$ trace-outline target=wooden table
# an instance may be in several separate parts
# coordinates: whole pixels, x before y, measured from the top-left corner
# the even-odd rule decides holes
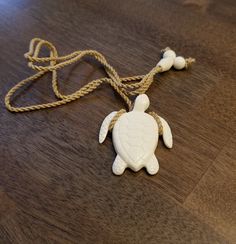
[[[0,121],[0,231],[1,243],[167,243],[236,243],[236,114],[236,72],[235,68],[236,54],[235,1],[183,0],[153,1],[136,0],[96,1],[56,0],[58,1],[0,0],[0,72],[1,76],[0,89],[1,98]],[[77,101],[58,108],[20,114],[7,112],[3,100],[10,87],[33,73],[27,66],[22,54],[27,51],[29,41],[34,37],[40,37],[54,43],[59,50],[59,54],[64,55],[78,49],[95,49],[103,53],[107,59],[117,70],[121,76],[147,73],[159,61],[161,48],[171,46],[179,55],[196,57],[197,61],[188,71],[172,71],[156,76],[155,81],[148,93],[151,100],[151,110],[155,110],[169,121],[174,135],[174,147],[170,152],[161,142],[156,152],[160,165],[160,172],[151,178],[143,169],[136,174],[128,170],[120,177],[114,176],[110,169],[115,156],[110,135],[103,146],[97,143],[98,132],[101,122],[108,113],[122,108],[124,104],[118,95],[108,86],[104,85],[95,92]],[[104,76],[103,68],[90,60],[85,60],[60,72],[60,81],[62,93],[70,93],[89,81]],[[51,101],[55,99],[51,90],[49,75],[24,89],[14,98],[14,104],[23,105]]]

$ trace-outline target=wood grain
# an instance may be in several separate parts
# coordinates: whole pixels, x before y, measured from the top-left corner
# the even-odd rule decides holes
[[[0,243],[166,243],[236,243],[235,186],[236,105],[235,68],[236,54],[235,43],[236,39],[235,14],[236,5],[234,1],[183,0],[179,1],[143,0],[110,1],[104,0],[77,1],[73,0],[45,1],[14,0],[0,2],[0,72],[1,76],[0,85],[0,139]],[[158,175],[151,177],[143,170],[137,173],[127,170],[123,176],[115,178],[110,169],[115,156],[110,135],[102,146],[98,144],[98,132],[101,122],[108,113],[122,108],[124,104],[117,94],[107,85],[102,86],[95,92],[80,100],[59,108],[21,114],[8,113],[4,106],[3,99],[9,88],[33,72],[27,68],[23,55],[27,50],[29,41],[34,37],[40,37],[49,40],[55,44],[62,55],[78,49],[95,49],[103,53],[121,76],[147,73],[158,62],[161,49],[170,46],[180,55],[196,57],[197,63],[187,71],[172,71],[157,76],[152,86],[148,92],[151,102],[150,110],[158,112],[170,123],[174,136],[174,148],[168,151],[160,141],[156,154],[160,164],[160,171]],[[65,69],[59,75],[62,93],[69,93],[91,80],[104,76],[104,69],[91,59],[86,59],[81,62]],[[50,76],[45,76],[18,93],[14,100],[15,104],[30,104],[51,101],[55,99],[51,89]]]
[[[235,179],[236,171],[236,134],[232,136],[232,137],[221,152],[216,159],[214,163],[207,171],[192,193],[187,198],[184,205],[194,213],[199,216],[207,222],[212,226],[218,231],[223,233],[228,239],[234,242],[236,235],[236,210],[235,212],[236,194],[235,190],[236,188],[236,177]]]

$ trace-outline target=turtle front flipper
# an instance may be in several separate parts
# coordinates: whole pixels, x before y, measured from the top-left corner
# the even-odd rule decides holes
[[[164,143],[166,147],[171,148],[173,147],[173,140],[172,133],[170,127],[165,119],[164,119],[160,116],[154,112],[149,112],[149,113],[156,121],[158,125],[159,133],[161,135],[162,135]]]
[[[167,122],[166,120],[159,116],[162,126],[162,135],[164,143],[166,147],[171,148],[173,147],[173,140],[172,133],[170,127]]]
[[[103,143],[107,135],[109,128],[110,124],[112,120],[115,116],[117,113],[117,111],[113,111],[115,112],[112,112],[108,115],[106,117],[102,123],[99,134],[99,143]]]

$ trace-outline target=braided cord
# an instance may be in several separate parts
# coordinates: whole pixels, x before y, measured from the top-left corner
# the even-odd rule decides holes
[[[124,109],[122,109],[118,111],[111,121],[109,125],[109,130],[110,132],[113,128],[116,122],[120,116],[124,113],[126,113],[126,110]]]
[[[153,118],[154,116],[155,121],[156,120],[158,127],[159,131],[159,135],[163,135],[163,126],[159,117],[157,113],[153,112],[149,112],[149,113]]]
[[[120,78],[118,74],[112,66],[108,63],[103,55],[94,50],[76,51],[68,55],[62,56],[58,56],[58,52],[53,44],[39,38],[35,38],[30,41],[29,50],[24,56],[28,61],[28,66],[37,72],[37,73],[21,81],[8,91],[5,97],[5,104],[7,109],[12,112],[24,112],[49,108],[56,107],[76,100],[92,92],[104,83],[108,83],[122,98],[126,103],[130,111],[132,107],[132,103],[129,96],[141,94],[146,92],[152,83],[154,77],[157,73],[161,72],[161,68],[158,66],[154,67],[148,74],[144,75],[135,76]],[[88,83],[73,93],[68,95],[64,95],[59,91],[57,75],[57,71],[69,65],[79,61],[86,56],[92,56],[103,65],[108,76],[100,79],[93,80]],[[11,99],[15,92],[28,83],[37,80],[48,72],[52,72],[52,88],[58,100],[52,102],[20,107],[14,107],[11,103]],[[40,50],[45,46],[50,50],[50,57],[39,57]],[[44,66],[38,64],[46,64]]]

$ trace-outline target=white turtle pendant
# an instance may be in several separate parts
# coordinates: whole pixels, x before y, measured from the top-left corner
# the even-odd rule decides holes
[[[112,167],[112,170],[115,175],[122,175],[126,168],[129,168],[136,172],[145,167],[147,171],[151,176],[157,173],[159,169],[159,164],[155,154],[155,149],[157,147],[160,129],[162,129],[162,135],[164,143],[168,148],[172,148],[173,142],[171,130],[167,122],[161,117],[156,115],[156,119],[149,114],[145,112],[150,104],[149,97],[145,94],[140,94],[135,100],[134,107],[132,111],[122,114],[115,123],[112,133],[114,147],[117,154]],[[105,118],[101,126],[99,136],[99,143],[103,143],[107,135],[110,123],[117,113],[115,110]]]

